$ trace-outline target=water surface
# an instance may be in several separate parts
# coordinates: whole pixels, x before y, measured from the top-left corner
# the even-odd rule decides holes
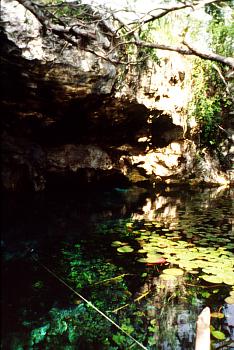
[[[119,330],[58,279],[62,280],[103,312],[146,348],[158,350],[194,350],[196,320],[198,315],[205,306],[211,307],[211,336],[213,348],[234,349],[234,307],[233,303],[234,275],[233,190],[226,188],[211,189],[170,187],[153,189],[133,188],[128,189],[116,188],[112,190],[85,190],[74,193],[51,193],[24,195],[5,195],[2,204],[2,328],[2,349],[87,349],[140,349],[139,345]],[[58,278],[51,274],[48,269],[54,272]]]

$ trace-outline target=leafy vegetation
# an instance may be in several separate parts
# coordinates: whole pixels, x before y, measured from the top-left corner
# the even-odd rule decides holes
[[[227,56],[233,56],[233,40],[234,32],[233,15],[234,5],[232,1],[227,1],[232,11],[227,12],[225,8],[215,6],[214,4],[210,4],[207,8],[207,13],[211,15],[212,19],[209,24],[208,30],[211,36],[211,46],[217,53],[226,55]]]
[[[219,145],[223,137],[220,127],[222,124],[224,117],[227,117],[231,109],[233,102],[231,94],[227,87],[227,83],[225,80],[227,69],[219,64],[201,60],[196,58],[194,61],[193,76],[193,98],[189,107],[189,115],[195,117],[199,125],[200,131],[200,142],[201,146],[212,148],[219,150]],[[230,17],[229,20],[224,9],[218,8],[214,5],[207,6],[207,11],[212,17],[209,24],[208,29],[211,47],[217,52],[221,54],[225,54],[229,56],[233,56],[233,47],[232,43],[234,32],[234,26]]]
[[[144,47],[139,47],[137,53],[137,60],[139,63],[139,68],[143,70],[147,68],[146,64],[149,59],[154,62],[160,65],[160,60],[157,55],[157,50],[149,47],[150,48]],[[156,28],[155,23],[153,22],[149,22],[151,23],[146,24],[140,28],[139,33],[139,38],[144,41],[152,42],[155,40]]]
[[[61,20],[67,25],[71,24],[72,21],[80,19],[81,20],[85,23],[92,23],[93,19],[93,14],[90,7],[84,4],[83,5],[81,1],[76,1],[76,3],[75,4],[69,3],[62,1],[60,1],[56,3],[47,3],[47,9],[52,13],[54,17],[55,23],[61,23]]]

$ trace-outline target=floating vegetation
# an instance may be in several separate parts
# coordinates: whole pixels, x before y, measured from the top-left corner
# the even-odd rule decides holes
[[[140,258],[136,261],[143,263],[150,264],[154,265],[152,264],[164,264],[168,261],[159,254],[148,254],[146,258]]]
[[[129,253],[134,251],[135,250],[128,245],[124,245],[124,246],[117,248],[117,251],[120,253]]]
[[[190,243],[180,239],[175,241],[172,237],[156,234],[153,231],[146,236],[144,230],[141,230],[142,234],[137,240],[141,246],[135,253],[147,255],[145,257],[137,258],[138,262],[149,264],[163,264],[166,262],[176,266],[190,273],[196,273],[200,279],[204,280],[210,283],[218,284],[223,283],[229,285],[234,286],[234,254],[224,247],[200,247],[193,243]],[[126,243],[118,242],[118,245],[123,245],[117,248],[117,252],[126,253],[134,252],[134,248]],[[112,246],[117,246],[116,242],[112,242]]]
[[[113,241],[111,245],[114,247],[117,247],[122,246],[127,244],[128,243],[124,243],[119,241],[114,241],[114,243]]]
[[[234,296],[232,295],[230,296],[226,298],[225,297],[225,302],[228,304],[234,304]]]
[[[206,281],[211,283],[218,284],[223,282],[223,280],[221,276],[211,275],[201,275],[200,278],[204,279]]]
[[[172,281],[170,282],[177,281],[177,277],[173,275],[167,274],[162,274],[159,276],[161,280],[168,281]]]
[[[163,270],[163,274],[169,275],[172,276],[182,276],[184,273],[184,271],[180,269],[176,268],[170,268]]]

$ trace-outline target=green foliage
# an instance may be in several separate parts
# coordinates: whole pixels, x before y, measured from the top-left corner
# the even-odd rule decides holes
[[[78,340],[84,336],[88,340],[87,347],[93,343],[98,343],[103,337],[107,337],[110,331],[110,325],[103,318],[96,314],[96,312],[82,303],[74,308],[64,310],[56,308],[51,309],[50,313],[50,317],[45,325],[39,327],[32,330],[29,341],[30,345],[40,344],[45,349],[49,349],[52,342],[53,347],[57,345],[59,349],[62,349],[62,344],[66,347],[69,343],[72,349],[76,349]]]
[[[200,127],[200,142],[201,146],[211,147],[219,151],[219,145],[222,138],[219,127],[222,123],[223,117],[229,113],[232,103],[231,97],[228,93],[225,85],[223,81],[227,69],[219,64],[215,64],[209,61],[203,61],[197,58],[194,60],[193,77],[193,97],[188,110],[189,115],[195,117]],[[214,5],[210,5],[207,7],[207,11],[212,17],[208,26],[208,31],[210,39],[210,44],[214,52],[226,56],[233,56],[233,46],[234,26],[226,14],[227,7],[219,8]],[[229,8],[229,16],[231,10]]]
[[[181,34],[181,31],[184,30],[184,26],[188,24],[187,23],[186,11],[181,10],[179,16],[175,13],[170,13],[166,16],[150,22],[145,24],[140,28],[139,33],[139,38],[143,41],[150,43],[160,42],[161,43],[166,43],[169,45],[175,45],[180,43],[180,38],[178,38],[178,33]],[[150,59],[157,64],[160,65],[160,59],[157,53],[157,49],[153,48],[146,47],[142,47],[138,49],[138,59],[142,60],[142,68],[145,62]]]
[[[217,339],[220,340],[225,340],[226,338],[225,334],[223,332],[216,330],[212,331],[211,330],[211,335]]]
[[[207,5],[207,12],[213,17],[209,24],[208,30],[211,36],[211,45],[215,52],[222,55],[227,56],[233,56],[233,48],[234,26],[233,18],[234,16],[233,10],[231,7],[219,7],[213,4]],[[228,4],[231,5],[231,1],[227,1],[226,4],[228,6]]]
[[[75,289],[80,290],[103,280],[107,280],[118,274],[118,275],[122,273],[122,270],[117,268],[116,266],[110,263],[105,263],[101,257],[97,257],[94,259],[87,257],[85,253],[81,248],[81,244],[76,244],[72,250],[67,249],[63,251],[64,256],[69,264],[69,279],[75,283]],[[128,287],[122,282],[120,288],[126,289]],[[118,294],[117,289],[115,292],[115,299]]]
[[[222,105],[224,104],[223,97],[223,86],[221,87],[217,73],[210,62],[206,62],[196,59],[194,64],[193,73],[193,98],[189,106],[189,112],[190,116],[194,116],[199,124],[201,132],[200,137],[200,142],[202,146],[214,146],[217,148],[219,141],[219,130],[218,126],[221,122],[221,115]]]
[[[140,66],[144,68],[144,65],[149,59],[156,63],[160,66],[160,60],[157,55],[157,50],[153,48],[145,47],[142,47],[138,48],[137,56],[137,60],[140,61]],[[154,42],[155,40],[155,26],[154,22],[150,22],[142,27],[139,33],[139,38],[144,41],[149,42]]]
[[[51,325],[47,324],[45,325],[35,329],[31,332],[31,340],[30,345],[37,344],[44,340],[45,337],[50,326]]]
[[[45,4],[44,5],[52,15],[52,18],[51,18],[54,23],[60,23],[60,21],[69,25],[71,25],[73,20],[80,20],[86,22],[93,22],[93,14],[91,9],[88,5],[80,3],[82,2],[77,0],[75,4],[71,2],[65,2],[62,0],[50,0]]]

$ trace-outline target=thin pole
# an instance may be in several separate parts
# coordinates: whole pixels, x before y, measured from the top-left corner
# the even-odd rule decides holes
[[[88,300],[80,294],[74,289],[69,285],[61,278],[54,272],[32,255],[31,255],[33,260],[39,264],[50,274],[64,285],[69,289],[81,299],[88,305],[101,315],[111,323],[118,329],[133,341],[140,347],[145,350],[147,350],[147,348],[142,344],[138,341],[132,336],[124,330],[115,322],[104,313],[100,310]],[[34,250],[31,250],[31,254],[33,251]]]

